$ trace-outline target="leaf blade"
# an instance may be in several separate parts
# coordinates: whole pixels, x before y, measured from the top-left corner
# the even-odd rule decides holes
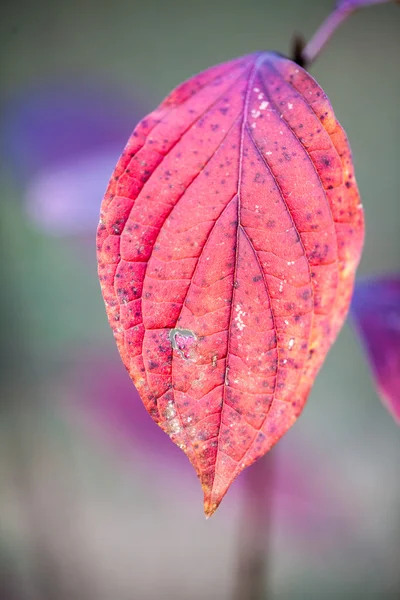
[[[198,473],[204,491],[206,515],[213,514],[235,476],[275,444],[300,414],[315,376],[342,323],[348,308],[354,272],[359,260],[363,237],[363,220],[347,142],[326,97],[314,80],[294,63],[273,53],[257,53],[207,71],[179,87],[133,134],[104,198],[98,236],[99,275],[110,321],[123,360],[151,416],[187,454]]]

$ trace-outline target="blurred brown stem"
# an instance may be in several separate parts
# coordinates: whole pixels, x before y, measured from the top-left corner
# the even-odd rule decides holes
[[[270,452],[262,458],[244,472],[245,484],[243,503],[239,526],[238,541],[238,552],[236,572],[236,588],[233,596],[234,600],[267,600],[268,595],[266,587],[266,582],[268,573],[269,547],[271,528],[272,494],[273,465],[275,451]]]

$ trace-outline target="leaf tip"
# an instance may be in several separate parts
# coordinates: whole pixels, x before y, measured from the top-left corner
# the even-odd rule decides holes
[[[211,486],[208,482],[202,484],[203,491],[204,495],[204,512],[207,519],[213,515],[217,510],[229,487],[232,482],[231,480],[223,485],[219,486],[214,478],[214,480]]]
[[[204,513],[207,520],[215,513],[221,502],[225,493],[221,493],[223,490],[216,490],[214,477],[212,482],[206,479],[201,482],[204,496]]]
[[[208,497],[205,493],[204,500],[204,513],[207,521],[213,514],[214,514],[219,506],[220,502],[211,501],[211,494],[208,494]]]

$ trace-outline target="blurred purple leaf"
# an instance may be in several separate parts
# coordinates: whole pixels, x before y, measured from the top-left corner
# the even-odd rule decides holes
[[[114,146],[103,150],[92,151],[83,156],[77,156],[58,164],[54,164],[44,168],[31,178],[25,192],[26,210],[32,221],[47,233],[59,235],[79,234],[89,232],[93,232],[96,228],[99,216],[99,203],[104,193],[109,178],[115,166],[121,147]]]
[[[399,276],[375,278],[360,281],[356,283],[351,310],[353,321],[364,347],[369,360],[379,394],[396,421],[400,424],[400,274]]]
[[[17,179],[23,186],[23,193],[27,212],[35,224],[47,233],[58,235],[67,235],[92,231],[97,225],[100,201],[119,156],[134,126],[145,111],[137,101],[123,97],[122,91],[110,91],[98,86],[83,86],[78,83],[74,86],[58,86],[25,91],[18,98],[13,98],[3,109],[3,152]]]

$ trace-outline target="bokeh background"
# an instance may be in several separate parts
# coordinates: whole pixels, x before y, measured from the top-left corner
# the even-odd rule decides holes
[[[0,207],[1,293],[0,506],[0,596],[2,600],[185,600],[238,598],[238,568],[249,517],[246,487],[264,472],[241,475],[213,519],[204,521],[200,486],[185,457],[151,421],[143,409],[118,356],[105,314],[96,274],[94,238],[101,198],[116,160],[136,122],[182,80],[212,64],[258,49],[274,49],[287,54],[295,30],[309,38],[331,8],[331,0],[68,0],[2,1],[0,25],[1,117]],[[378,399],[363,352],[350,327],[346,325],[322,369],[302,417],[270,454],[273,465],[268,481],[270,520],[260,536],[265,552],[265,598],[272,600],[394,600],[400,597],[400,437],[398,428]],[[389,4],[361,10],[340,29],[311,71],[328,95],[350,138],[367,221],[367,237],[360,275],[400,271],[399,107],[400,7]]]

